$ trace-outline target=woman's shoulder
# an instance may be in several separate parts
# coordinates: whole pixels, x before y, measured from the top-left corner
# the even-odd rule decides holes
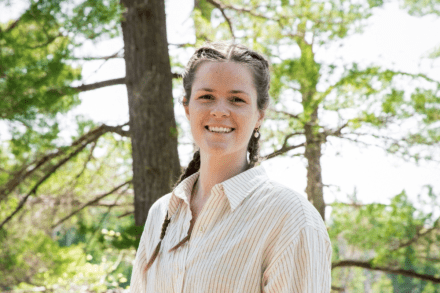
[[[159,198],[154,202],[150,208],[148,213],[147,222],[152,219],[156,219],[163,218],[167,211],[168,204],[170,200],[172,193],[172,192],[169,193],[164,195]]]
[[[277,209],[277,214],[291,223],[295,223],[298,228],[309,227],[314,228],[326,234],[328,233],[324,222],[321,216],[315,207],[308,201],[306,197],[293,189],[273,180],[269,179],[265,187],[267,194],[267,200],[266,204],[269,204],[273,209]]]
[[[173,192],[171,192],[162,196],[155,201],[151,207],[151,210],[156,212],[159,211],[163,212],[164,211],[166,212],[168,204],[170,200],[172,193]]]

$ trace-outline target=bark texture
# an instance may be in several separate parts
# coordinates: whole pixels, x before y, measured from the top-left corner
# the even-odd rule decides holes
[[[299,62],[301,69],[297,74],[301,87],[300,91],[302,95],[302,103],[307,121],[304,125],[304,131],[306,140],[305,145],[305,157],[308,163],[307,168],[307,186],[305,191],[309,201],[313,204],[325,221],[325,204],[323,194],[322,172],[320,160],[322,155],[322,151],[321,147],[324,142],[324,137],[319,131],[319,127],[318,110],[319,104],[316,87],[319,79],[319,64],[316,63],[313,50],[313,44],[307,43],[303,37],[299,37],[297,41],[301,51],[301,55]],[[299,30],[305,31],[305,23],[299,25]]]
[[[172,91],[172,75],[170,67],[166,29],[165,4],[163,0],[121,0],[126,9],[122,23],[123,38],[125,43],[126,83],[128,95],[130,126],[130,130],[132,142],[134,200],[135,208],[135,225],[140,226],[145,224],[148,212],[151,206],[157,199],[171,191],[171,187],[178,178],[181,172],[177,148],[177,131],[174,113]]]
[[[325,204],[323,196],[323,186],[321,173],[322,173],[321,165],[320,160],[322,154],[321,151],[321,143],[320,135],[314,131],[314,127],[316,124],[318,116],[317,109],[312,114],[310,122],[304,126],[305,133],[306,139],[305,152],[305,156],[308,162],[307,169],[307,186],[305,190],[309,200],[315,207],[321,215],[324,221],[325,219]]]

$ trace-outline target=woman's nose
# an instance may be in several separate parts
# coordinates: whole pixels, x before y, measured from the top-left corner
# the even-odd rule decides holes
[[[229,111],[225,102],[216,102],[211,111],[211,115],[213,115],[216,117],[228,116],[230,115],[230,111]]]

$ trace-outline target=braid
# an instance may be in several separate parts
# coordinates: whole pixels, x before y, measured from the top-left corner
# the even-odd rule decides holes
[[[144,273],[146,273],[151,266],[155,260],[160,250],[161,244],[162,241],[165,235],[166,230],[170,221],[170,219],[168,219],[168,211],[165,218],[165,219],[163,223],[161,231],[160,240],[155,249],[153,254],[150,258],[145,268],[144,269]]]
[[[185,170],[181,175],[178,181],[174,184],[173,189],[177,187],[183,180],[192,175],[198,171],[199,171],[201,162],[200,161],[200,149],[199,149],[194,153],[192,161],[188,164],[188,166]]]
[[[181,175],[179,179],[174,186],[173,189],[185,179],[195,173],[200,169],[200,150],[198,150],[193,154],[193,159],[188,165],[188,166],[185,170]],[[160,250],[162,239],[164,238],[170,219],[168,219],[168,211],[163,223],[159,242],[156,247],[153,254],[150,258],[144,270],[144,274],[149,269],[155,260]],[[173,248],[169,251],[173,251],[189,240],[189,235],[186,237]]]
[[[260,147],[259,140],[261,136],[262,135],[258,135],[258,137],[255,137],[255,133],[259,133],[259,128],[255,129],[249,142],[248,146],[249,156],[250,168],[252,168],[259,164],[264,160],[260,157],[259,153],[259,149]]]

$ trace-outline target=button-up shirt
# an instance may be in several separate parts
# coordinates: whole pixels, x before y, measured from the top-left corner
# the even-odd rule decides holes
[[[307,199],[286,186],[269,179],[263,166],[259,165],[214,186],[207,201],[197,219],[193,228],[190,240],[176,250],[168,251],[186,237],[192,217],[189,203],[192,189],[200,171],[186,178],[170,193],[162,197],[153,204],[149,212],[134,263],[130,285],[131,293],[196,293],[235,292],[239,293],[258,292],[276,292],[321,293],[330,292],[331,282],[331,259],[332,249],[326,227],[319,213]],[[167,211],[170,222],[163,238],[158,256],[146,274],[142,272],[160,239],[161,230]]]

